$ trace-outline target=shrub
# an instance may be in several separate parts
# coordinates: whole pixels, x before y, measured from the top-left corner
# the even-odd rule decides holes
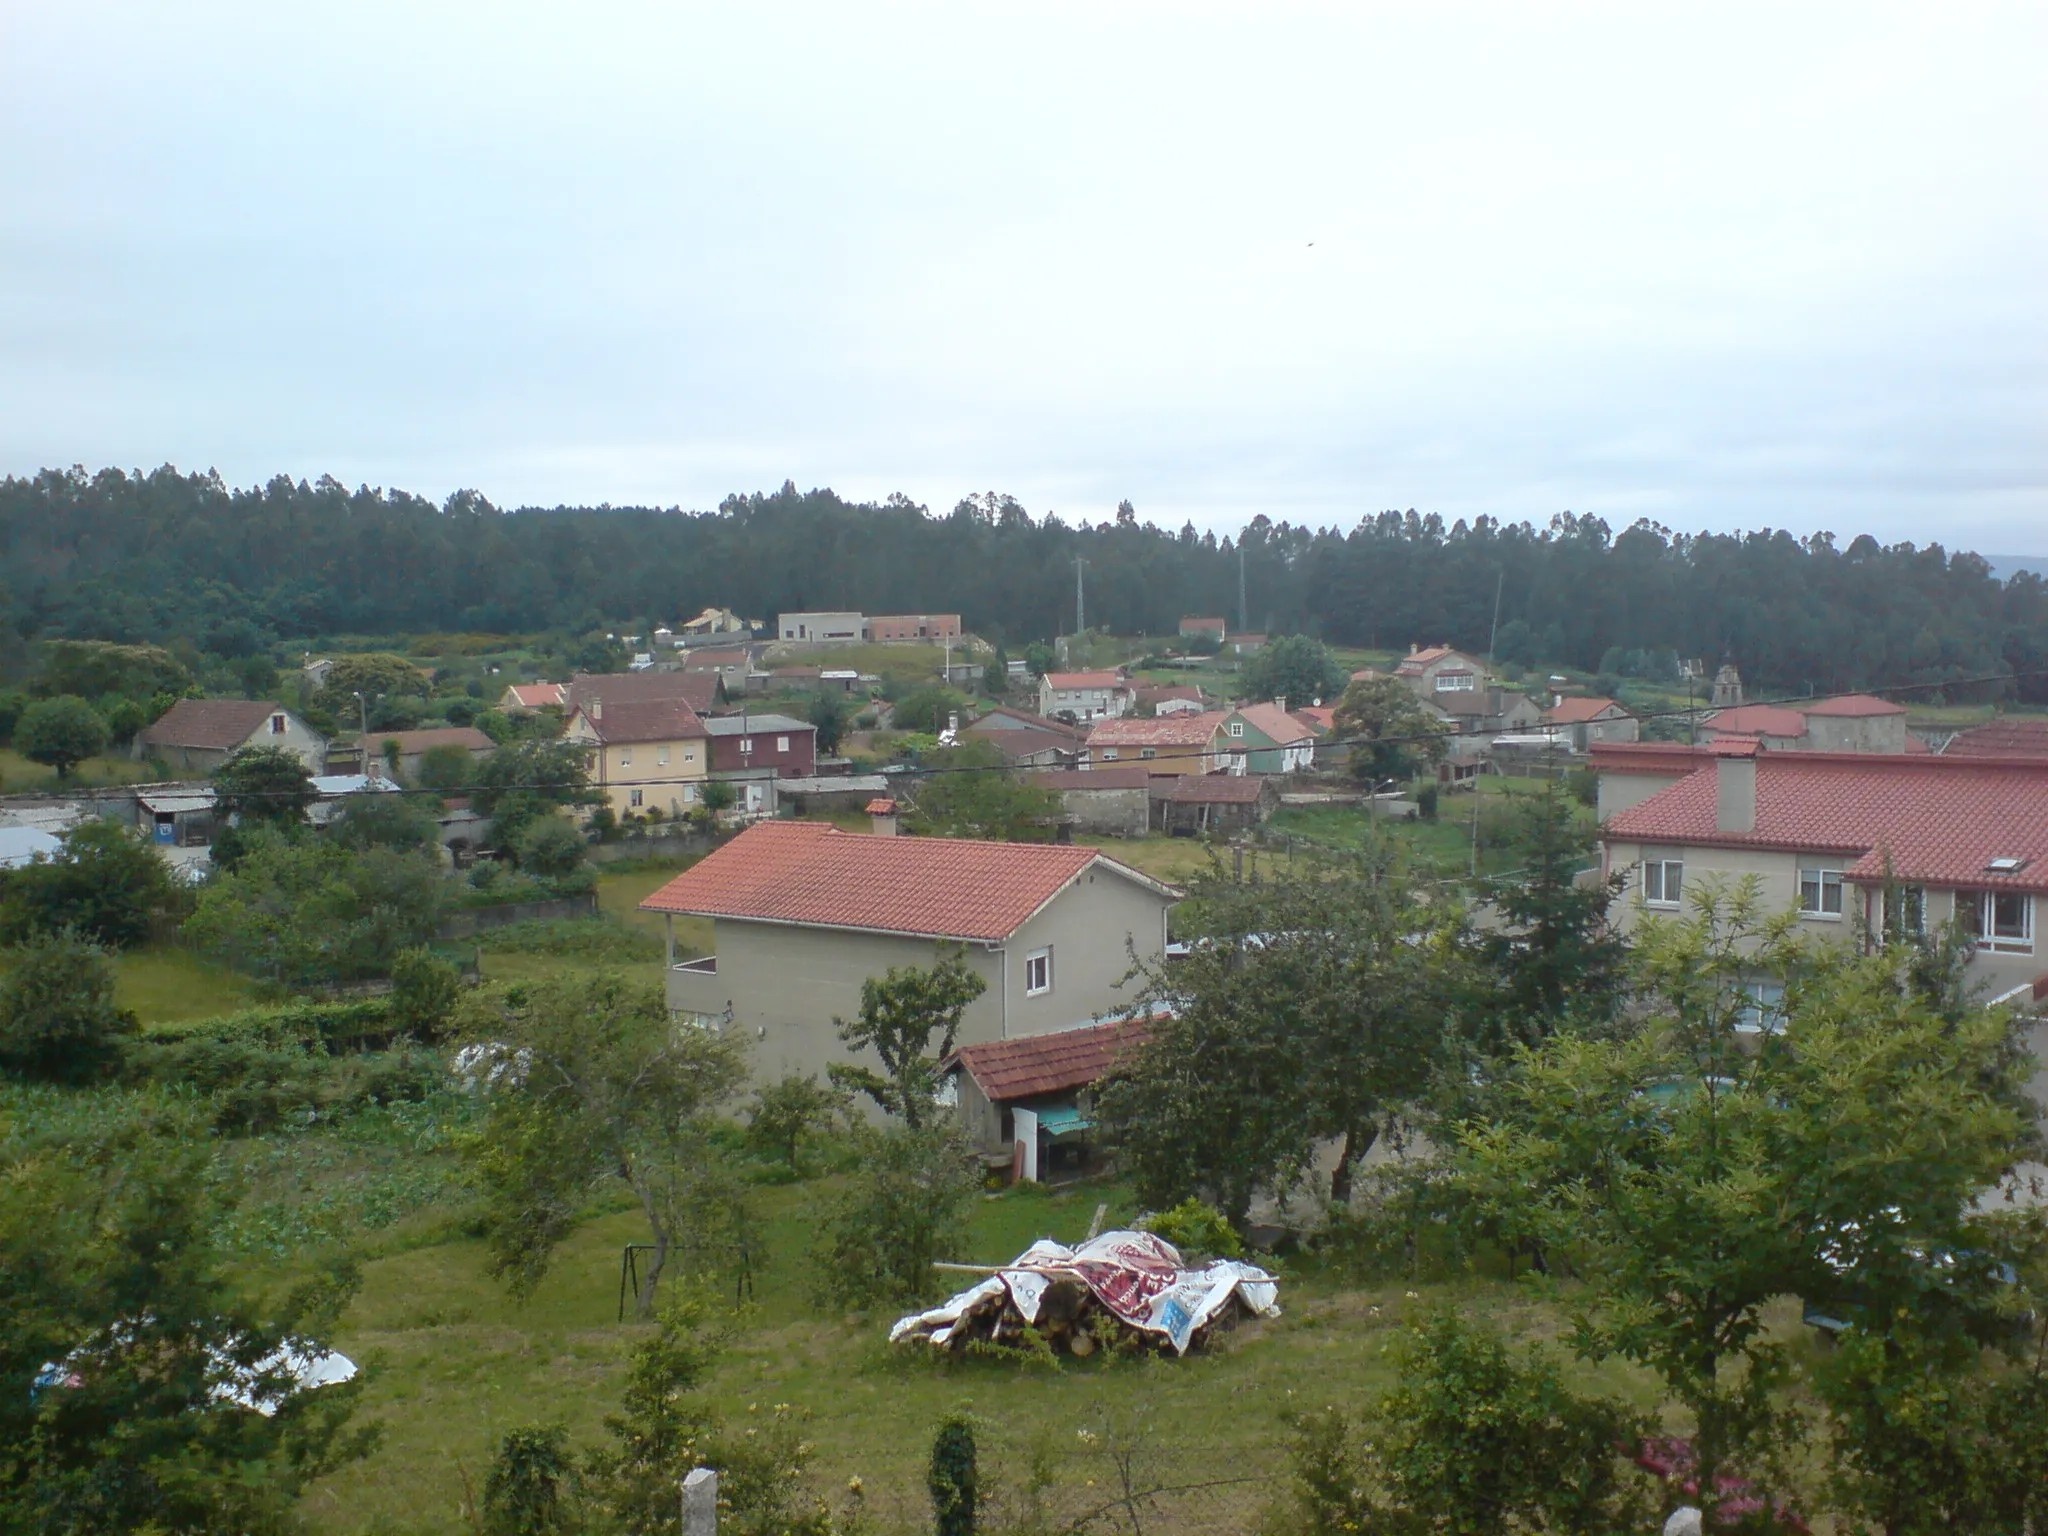
[[[928,1469],[928,1487],[932,1498],[935,1536],[975,1536],[977,1515],[976,1445],[972,1424],[964,1415],[955,1413],[943,1418],[935,1433]]]
[[[1199,1199],[1188,1198],[1176,1206],[1147,1218],[1139,1225],[1172,1244],[1191,1262],[1198,1257],[1240,1259],[1245,1253],[1242,1240],[1222,1213]]]
[[[1439,804],[1439,789],[1435,781],[1424,784],[1415,797],[1419,817],[1424,820],[1433,822],[1437,819]]]
[[[519,833],[513,845],[514,860],[521,869],[540,876],[556,878],[569,875],[583,864],[586,847],[582,834],[558,816],[549,815],[536,819]]]
[[[576,1468],[564,1426],[551,1425],[514,1428],[503,1437],[486,1479],[482,1504],[482,1527],[487,1536],[559,1536],[572,1530],[571,1514]]]
[[[134,1015],[116,1004],[114,974],[103,949],[71,931],[37,937],[15,951],[13,967],[0,981],[0,1065],[21,1077],[78,1084],[106,1073],[118,1060],[120,1041],[138,1030]]]
[[[0,875],[0,939],[16,940],[69,928],[101,944],[121,948],[146,941],[155,922],[172,914],[185,902],[160,854],[136,833],[111,821],[93,818],[60,833],[61,852]]]
[[[662,958],[665,952],[663,941],[647,931],[607,914],[596,917],[524,921],[484,930],[471,941],[486,952],[536,954],[607,960],[632,961]]]
[[[455,967],[421,946],[400,952],[392,964],[391,977],[393,985],[388,1014],[394,1026],[420,1040],[434,1040],[442,1034],[461,990],[461,979]]]
[[[861,1164],[843,1189],[827,1199],[816,1223],[817,1238],[812,1251],[815,1294],[824,1303],[854,1306],[922,1299],[934,1290],[932,1264],[958,1249],[965,1236],[967,1215],[980,1192],[980,1168],[971,1151],[953,1131],[943,1129],[868,1131],[861,1139]]]

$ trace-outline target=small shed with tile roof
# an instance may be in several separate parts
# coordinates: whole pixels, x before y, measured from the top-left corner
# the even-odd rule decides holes
[[[1087,1145],[1093,1127],[1093,1088],[1148,1038],[1149,1020],[1122,1018],[1026,1038],[972,1045],[957,1050],[941,1064],[964,1131],[989,1163],[1008,1165],[1016,1130],[1015,1109],[1029,1109],[1040,1124],[1041,1167],[1051,1165],[1063,1144]]]

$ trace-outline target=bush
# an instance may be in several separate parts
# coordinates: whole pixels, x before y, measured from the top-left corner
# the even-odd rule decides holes
[[[936,1431],[930,1457],[927,1480],[933,1506],[935,1536],[975,1536],[977,1516],[976,1444],[971,1420],[955,1412],[942,1419]]]
[[[393,962],[391,973],[393,987],[388,1012],[393,1025],[418,1040],[429,1041],[440,1038],[453,1012],[462,984],[457,968],[420,946],[401,952]]]
[[[582,835],[566,821],[557,816],[549,815],[535,820],[519,833],[513,845],[514,859],[520,869],[539,876],[557,878],[569,875],[584,863],[586,844]]]
[[[92,819],[60,833],[61,852],[0,875],[0,941],[15,941],[68,928],[109,947],[127,947],[147,940],[155,923],[172,917],[186,901],[156,849],[132,830],[107,820]]]
[[[1192,1263],[1200,1258],[1241,1259],[1245,1251],[1241,1238],[1222,1213],[1199,1199],[1189,1198],[1178,1205],[1147,1218],[1140,1223],[1141,1228],[1171,1243]]]
[[[817,1238],[812,1250],[815,1294],[823,1303],[850,1306],[916,1301],[935,1290],[932,1264],[957,1251],[965,1238],[967,1215],[980,1194],[981,1174],[977,1159],[956,1133],[943,1129],[867,1131],[861,1138],[860,1165],[843,1190],[828,1198],[816,1221]]]
[[[1415,797],[1419,817],[1423,820],[1433,822],[1437,819],[1439,806],[1439,789],[1435,781],[1424,784]]]
[[[564,1536],[575,1528],[571,1517],[577,1469],[564,1426],[552,1425],[512,1429],[503,1437],[486,1479],[482,1503],[482,1529],[488,1536]]]
[[[71,931],[39,936],[14,951],[12,968],[0,981],[0,1067],[24,1078],[79,1084],[107,1073],[118,1062],[120,1042],[137,1031],[137,1019],[116,1004],[114,974],[103,949]]]
[[[304,1043],[224,1033],[130,1042],[123,1064],[125,1077],[138,1084],[158,1084],[202,1097],[214,1128],[227,1134],[260,1134],[294,1122],[310,1122],[373,1105],[417,1101],[448,1085],[444,1065],[434,1053],[413,1048],[338,1057]]]

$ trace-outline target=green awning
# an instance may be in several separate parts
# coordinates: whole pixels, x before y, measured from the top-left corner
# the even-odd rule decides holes
[[[1037,1110],[1040,1129],[1051,1137],[1074,1134],[1092,1128],[1092,1122],[1083,1116],[1077,1107],[1065,1106]]]

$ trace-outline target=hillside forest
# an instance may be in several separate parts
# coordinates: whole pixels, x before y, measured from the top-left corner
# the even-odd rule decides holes
[[[1362,515],[1353,527],[1316,529],[1257,517],[1235,538],[1155,526],[1126,501],[1111,521],[1074,523],[986,492],[937,515],[897,494],[880,503],[848,502],[829,489],[729,496],[715,511],[608,506],[500,509],[472,490],[435,502],[405,492],[277,477],[259,489],[229,488],[216,473],[150,472],[55,470],[0,481],[0,648],[43,637],[159,642],[247,623],[266,641],[339,633],[586,631],[676,618],[715,603],[764,620],[784,610],[960,611],[968,628],[1014,647],[1073,629],[1075,560],[1085,569],[1089,625],[1121,634],[1171,634],[1184,614],[1216,614],[1256,631],[1311,633],[1339,644],[1385,649],[1440,642],[1493,653],[1503,662],[1593,668],[1617,648],[1738,665],[1753,689],[1800,693],[1921,685],[1956,700],[2048,702],[2048,583],[2030,573],[2001,582],[1979,555],[1823,533],[1685,534],[1642,520],[1618,532],[1597,517],[1560,513],[1545,525],[1386,511]]]

